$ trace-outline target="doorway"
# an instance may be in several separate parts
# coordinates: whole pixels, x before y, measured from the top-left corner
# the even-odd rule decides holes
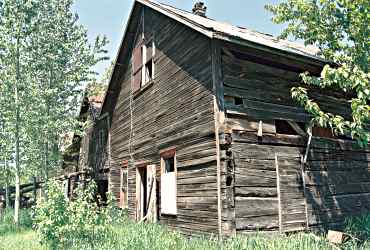
[[[145,166],[136,168],[136,217],[137,221],[141,221],[156,222],[157,220],[157,207],[156,176],[156,169],[155,165],[149,165]]]

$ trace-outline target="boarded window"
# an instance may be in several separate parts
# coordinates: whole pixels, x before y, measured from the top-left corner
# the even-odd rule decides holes
[[[127,208],[128,206],[128,170],[123,168],[122,170],[121,168],[121,174],[120,191],[120,207],[123,208]]]
[[[176,155],[175,150],[171,150],[161,154],[161,214],[173,215],[177,215],[177,180],[176,159]]]
[[[142,77],[143,57],[143,48],[144,47],[140,46],[136,48],[135,47],[133,54],[132,62],[133,72],[132,91],[135,92],[140,89],[140,88],[142,84]]]

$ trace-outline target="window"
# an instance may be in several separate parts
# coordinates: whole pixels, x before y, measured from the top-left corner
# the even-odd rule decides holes
[[[140,42],[133,52],[132,64],[133,70],[133,82],[132,87],[134,93],[144,86],[152,81],[154,77],[154,65],[155,47],[154,40],[155,39],[151,38],[146,41],[144,40]]]
[[[306,134],[305,123],[289,121],[281,120],[275,120],[276,133],[279,134],[293,135],[297,135],[306,136]]]
[[[177,178],[176,157],[176,153],[175,149],[171,149],[162,151],[161,156],[161,214],[173,215],[177,215]]]
[[[120,208],[127,208],[128,206],[128,174],[127,165],[123,167],[127,167],[121,169],[120,182]]]

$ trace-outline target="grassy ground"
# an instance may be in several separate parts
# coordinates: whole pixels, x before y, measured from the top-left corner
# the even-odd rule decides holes
[[[352,242],[345,245],[339,248],[329,244],[323,238],[319,238],[311,234],[298,234],[290,236],[282,236],[267,239],[261,236],[245,237],[239,237],[227,240],[221,243],[214,239],[193,239],[189,240],[176,233],[168,231],[157,225],[150,225],[144,224],[140,225],[129,222],[125,225],[116,226],[114,232],[107,238],[93,246],[88,244],[83,246],[73,246],[67,249],[104,249],[157,250],[173,249],[174,250],[204,250],[208,249],[212,250],[221,249],[230,250],[234,249],[253,250],[298,250],[311,250],[366,249],[370,249],[370,245],[364,245],[358,246]],[[35,232],[28,230],[20,230],[20,231],[7,233],[0,236],[0,250],[6,249],[17,250],[24,250],[48,249],[39,244]]]
[[[40,244],[38,244],[36,233],[30,230],[23,230],[16,232],[8,233],[4,235],[0,235],[0,250],[40,250],[45,249],[47,248],[43,248]]]

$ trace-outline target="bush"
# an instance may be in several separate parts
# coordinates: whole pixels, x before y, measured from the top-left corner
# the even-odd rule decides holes
[[[69,249],[73,246],[79,246],[80,249],[95,249],[99,242],[112,234],[114,217],[118,215],[113,206],[112,195],[108,195],[110,199],[106,208],[99,208],[94,199],[94,195],[96,187],[95,182],[90,182],[85,189],[79,188],[76,191],[76,199],[73,201],[66,200],[60,184],[55,181],[53,181],[48,184],[47,198],[38,203],[35,210],[35,222],[37,233],[41,242],[45,242],[53,249],[65,248]]]

